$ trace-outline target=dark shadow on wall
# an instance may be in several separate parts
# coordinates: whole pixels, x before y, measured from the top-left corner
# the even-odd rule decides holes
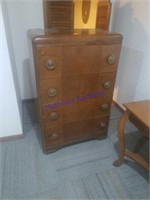
[[[117,97],[116,101],[120,104],[127,102],[132,101],[136,98],[138,86],[139,81],[141,81],[141,73],[142,75],[144,70],[146,74],[145,66],[147,65],[144,52],[147,52],[146,48],[149,48],[148,47],[148,37],[147,33],[146,33],[142,23],[136,17],[132,6],[132,2],[128,3],[121,7],[121,3],[117,2],[115,9],[115,13],[112,24],[112,30],[116,32],[120,32],[123,36],[123,42],[118,71],[117,76],[116,82],[115,89],[117,92]],[[145,49],[143,52],[138,49],[142,49],[142,45],[143,47],[144,45]],[[146,88],[143,87],[144,92],[146,93]],[[143,79],[143,85],[144,83],[145,79],[144,81]]]
[[[34,60],[33,56],[32,39],[30,38],[29,29],[26,34],[26,42],[28,50],[28,55],[29,57],[24,60],[23,63],[23,72],[24,76],[22,77],[24,77],[23,84],[24,90],[26,94],[29,97],[33,97],[31,98],[36,99],[37,97],[36,80],[35,75]]]
[[[35,77],[34,66],[31,66],[31,63],[29,58],[26,58],[23,62],[23,80],[24,78],[23,83],[24,91],[26,91],[27,96],[31,97],[32,95],[35,99],[37,95],[36,92],[36,84]]]

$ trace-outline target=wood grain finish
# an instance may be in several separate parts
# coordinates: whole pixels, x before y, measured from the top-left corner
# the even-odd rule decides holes
[[[84,46],[70,47],[64,47],[63,56],[64,60],[63,61],[63,66],[66,66],[62,68],[62,73],[66,75],[74,75],[94,73],[107,72],[115,71],[117,70],[119,54],[120,52],[120,45],[105,45],[97,46],[91,45],[87,48],[82,47]],[[116,59],[114,63],[110,65],[108,62],[108,59],[110,55],[115,55],[116,57]],[[68,57],[69,55],[69,59],[72,64],[70,66],[70,63],[68,61]],[[86,64],[86,68],[81,67]],[[78,57],[81,53],[82,57]],[[88,55],[93,55],[92,57]]]
[[[125,112],[120,119],[118,125],[118,134],[120,150],[120,154],[119,157],[114,163],[115,166],[120,166],[123,162],[125,156],[127,156],[134,160],[144,167],[146,170],[150,171],[149,162],[148,160],[148,162],[140,155],[138,153],[132,152],[125,148],[126,147],[125,143],[124,130],[125,125],[128,119],[130,119],[139,129],[143,135],[149,138],[149,134],[150,126],[149,116],[150,100],[142,100],[144,101],[140,101],[128,103],[124,104],[125,108],[126,106],[126,110]]]
[[[149,114],[150,108],[150,100],[142,100],[144,101],[140,101],[124,104],[124,106],[129,110],[130,110],[131,113],[134,114],[137,119],[147,127],[150,128],[150,118]]]
[[[35,67],[37,87],[39,115],[44,151],[49,152],[53,151],[63,146],[81,141],[104,137],[107,133],[112,96],[114,87],[117,68],[119,60],[122,37],[120,34],[104,32],[99,30],[81,30],[59,31],[33,30],[29,32],[33,45]],[[49,62],[47,67],[47,61]]]
[[[45,28],[63,29],[72,29],[73,27],[73,21],[74,9],[74,5],[72,0],[68,1],[62,0],[64,1],[60,0],[55,1],[53,0],[45,0],[43,1],[44,11],[44,20]]]
[[[96,28],[99,28],[104,30],[108,30],[109,28],[110,17],[111,11],[111,2],[107,0],[100,0],[98,3],[97,13]]]

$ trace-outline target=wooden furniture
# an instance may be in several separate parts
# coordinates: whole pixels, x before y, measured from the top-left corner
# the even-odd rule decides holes
[[[51,28],[56,29],[73,29],[74,27],[74,6],[75,0],[47,0],[43,0],[44,15],[44,19],[45,29]],[[95,28],[99,29],[108,30],[109,28],[110,17],[111,11],[111,4],[110,0],[99,0],[97,4],[97,11],[96,24]],[[82,6],[82,15],[84,16],[84,15],[84,13],[89,14],[90,12],[90,2],[93,0],[81,0],[83,1]],[[83,16],[83,21],[85,22],[86,23],[86,19],[85,21]],[[87,8],[85,12],[84,12],[84,8]],[[85,15],[85,20],[86,18],[86,16]]]
[[[138,129],[142,132],[145,137],[149,138],[150,122],[150,100],[143,100],[145,101],[140,101],[124,104],[125,108],[126,106],[126,111],[120,119],[119,123],[118,124],[118,134],[120,150],[120,155],[118,159],[114,163],[115,166],[117,166],[121,165],[124,159],[124,156],[127,156],[134,160],[144,167],[145,169],[149,170],[149,163],[140,155],[136,153],[132,152],[125,148],[124,130],[125,124],[128,119],[133,123],[135,124]]]
[[[109,30],[110,17],[111,11],[111,2],[108,0],[103,0],[98,2],[97,12],[96,27],[97,28],[99,28],[105,30]]]
[[[99,138],[106,136],[108,126],[111,102],[119,58],[121,46],[122,36],[116,33],[110,33],[98,30],[75,30],[65,31],[43,30],[33,30],[28,33],[32,39],[35,67],[37,87],[39,116],[44,150],[46,152],[52,151],[66,145],[81,141]]]
[[[43,1],[44,13],[44,23],[46,30],[47,28],[62,29],[73,29],[74,11],[74,5],[72,0],[68,1],[68,0],[65,1],[61,0],[56,1],[52,0],[45,0]]]

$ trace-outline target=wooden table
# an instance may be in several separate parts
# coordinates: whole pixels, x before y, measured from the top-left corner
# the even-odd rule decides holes
[[[122,163],[124,159],[124,156],[128,156],[129,157],[140,164],[141,165],[147,170],[150,171],[149,164],[149,162],[145,160],[142,156],[136,153],[132,152],[125,148],[125,147],[124,128],[127,121],[128,120],[130,120],[142,133],[145,137],[149,138],[150,122],[150,100],[146,100],[142,101],[132,102],[131,103],[124,104],[125,108],[126,106],[126,110],[122,117],[120,119],[118,125],[118,135],[120,150],[120,154],[118,160],[117,159],[114,163],[115,166],[120,166]]]

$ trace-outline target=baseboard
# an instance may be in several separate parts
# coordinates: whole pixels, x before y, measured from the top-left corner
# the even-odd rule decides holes
[[[37,98],[33,98],[29,99],[23,99],[22,102],[33,102],[37,101]]]
[[[24,135],[23,134],[20,134],[16,135],[8,136],[0,137],[0,142],[7,142],[17,140],[25,138],[24,137]],[[31,98],[33,99],[25,99],[21,101],[23,102],[33,102],[37,100],[36,98]]]
[[[24,137],[24,135],[22,134],[18,134],[20,135],[14,135],[10,136],[0,137],[0,142],[5,142],[12,141],[20,139],[23,139]]]
[[[118,108],[123,114],[125,111],[118,103],[113,100],[112,99],[112,104]]]

